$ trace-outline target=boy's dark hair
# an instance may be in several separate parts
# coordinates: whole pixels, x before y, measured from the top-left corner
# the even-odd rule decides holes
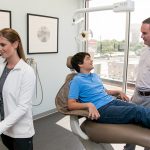
[[[142,23],[145,24],[150,24],[150,17],[144,20],[143,21]]]
[[[90,56],[90,54],[86,52],[80,52],[76,54],[72,57],[71,62],[72,67],[78,72],[80,72],[80,69],[79,64],[83,64],[85,56],[88,56],[86,55]]]

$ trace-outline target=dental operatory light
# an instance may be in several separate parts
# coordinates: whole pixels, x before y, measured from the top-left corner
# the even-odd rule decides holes
[[[75,36],[75,40],[79,45],[80,43],[81,42],[85,42],[92,39],[93,35],[93,34],[92,30],[88,29],[90,30],[81,30],[77,36]]]
[[[87,8],[78,9],[74,12],[73,19],[73,23],[71,24],[75,25],[81,22],[82,20],[83,22],[83,18],[77,19],[75,19],[77,14],[82,13],[91,12],[98,11],[109,10],[113,10],[115,12],[125,12],[134,11],[134,2],[130,0],[125,1],[116,3],[112,4],[114,5],[102,6]]]
[[[79,36],[81,37],[79,37],[81,41],[85,41],[90,40],[93,36],[93,34],[91,30],[87,30],[80,32]]]

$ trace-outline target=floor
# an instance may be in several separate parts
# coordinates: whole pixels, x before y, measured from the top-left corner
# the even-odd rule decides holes
[[[71,132],[69,122],[69,116],[65,116],[59,113],[55,113],[53,114],[48,116],[37,120],[35,121],[34,122],[36,133],[34,137],[34,150],[82,150],[84,149],[82,145],[76,136]],[[123,148],[124,144],[112,144],[115,150],[123,150]],[[0,140],[0,150],[7,150],[3,145]],[[143,148],[137,145],[136,150],[143,150]]]

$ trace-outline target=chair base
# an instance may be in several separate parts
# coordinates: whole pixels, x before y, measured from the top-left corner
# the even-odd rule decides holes
[[[70,116],[70,123],[72,131],[79,139],[83,146],[84,146],[85,150],[114,150],[114,149],[111,145],[111,144],[98,143],[91,141],[87,135],[82,131],[79,125],[79,120],[77,116]]]
[[[114,149],[111,145],[111,144],[97,143],[93,142],[90,140],[85,140],[79,137],[78,137],[85,149],[86,150],[114,150]]]

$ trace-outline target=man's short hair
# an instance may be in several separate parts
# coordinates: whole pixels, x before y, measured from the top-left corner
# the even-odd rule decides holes
[[[144,20],[143,21],[142,23],[145,24],[150,24],[150,17]]]

